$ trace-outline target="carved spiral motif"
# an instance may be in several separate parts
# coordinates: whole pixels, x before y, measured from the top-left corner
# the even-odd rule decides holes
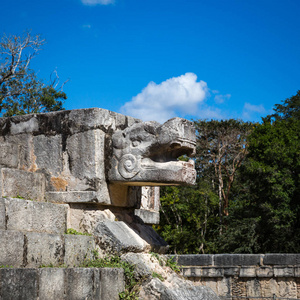
[[[119,172],[123,178],[128,179],[134,177],[140,170],[140,166],[139,162],[135,156],[131,154],[127,154],[123,156],[122,157],[119,162],[118,167]]]

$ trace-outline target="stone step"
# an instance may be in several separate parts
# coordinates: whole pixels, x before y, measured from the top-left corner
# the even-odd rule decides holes
[[[125,290],[124,272],[123,269],[115,268],[0,268],[0,299],[11,300],[19,299],[22,300],[53,300],[51,299],[60,300],[90,299],[93,300],[115,300],[119,299],[119,293]]]
[[[63,235],[33,232],[25,232],[9,230],[0,230],[0,266],[27,267],[38,267],[42,265],[52,265],[57,266],[61,265],[72,266],[78,266],[86,259],[93,259],[94,257],[93,252],[95,248],[94,238],[92,236],[64,234]]]
[[[67,226],[67,215],[68,207],[67,205],[39,202],[15,198],[0,198],[0,229],[5,230],[11,230],[35,232],[42,232],[54,234],[62,234],[66,232]]]

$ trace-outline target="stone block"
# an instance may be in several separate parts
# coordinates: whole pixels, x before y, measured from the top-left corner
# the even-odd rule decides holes
[[[141,209],[148,210],[153,210],[157,212],[159,212],[160,204],[160,187],[150,186],[142,186],[141,188],[140,186],[141,192],[141,200],[140,198],[141,205]]]
[[[243,278],[244,277],[248,278],[255,277],[256,277],[256,268],[254,267],[241,267],[240,269],[239,276]]]
[[[201,277],[202,275],[202,268],[200,267],[184,267],[182,268],[181,269],[182,275],[186,277],[193,278]]]
[[[106,220],[106,221],[99,223],[95,229],[94,236],[98,245],[102,248],[109,252],[110,251],[121,253],[130,251],[133,252],[142,252],[151,249],[150,245],[143,240],[138,234],[127,225],[123,222],[116,222],[118,221],[113,222]]]
[[[23,262],[24,242],[24,237],[23,233],[14,231],[8,231],[0,230],[0,265],[5,265],[18,267],[23,266]]]
[[[160,219],[160,215],[159,212],[151,211],[143,209],[135,209],[134,211],[134,215],[140,219],[143,223],[148,224],[159,224]]]
[[[107,110],[99,108],[91,108],[89,109],[71,110],[68,115],[69,123],[72,124],[71,129],[73,134],[74,133],[84,130],[94,129],[98,128],[105,132],[122,128],[129,126],[137,122],[141,122],[140,120],[127,116]]]
[[[178,255],[174,256],[176,261],[178,265],[183,266],[208,266],[213,264],[213,255],[207,254],[189,254],[185,255]]]
[[[62,268],[42,268],[40,269],[39,270],[39,299],[56,300],[61,300],[66,299],[65,290],[65,270]]]
[[[71,174],[75,177],[83,180],[87,179],[90,180],[97,179],[99,182],[93,182],[94,185],[106,184],[105,177],[104,168],[105,170],[104,163],[105,133],[98,129],[94,129],[96,130],[91,130],[74,134],[67,139],[67,151],[69,155],[70,164],[70,168]],[[98,186],[93,186],[94,190],[98,190]]]
[[[295,278],[280,278],[282,279],[277,280],[278,288],[278,292],[280,293],[276,294],[280,297],[282,297],[290,299],[296,299],[297,297],[297,284],[294,279]]]
[[[65,243],[65,254],[64,263],[65,265],[73,267],[73,266],[77,266],[84,262],[85,259],[90,260],[88,259],[93,259],[93,256],[92,251],[96,248],[94,240],[95,239],[91,236],[79,235],[75,235],[67,234],[69,235],[64,235]]]
[[[274,273],[274,271],[272,267],[268,267],[260,266],[260,267],[256,269],[256,276],[259,277],[265,277],[265,278],[269,277],[273,277]]]
[[[34,300],[38,299],[38,269],[0,269],[1,286],[0,289],[0,299],[11,300],[16,300],[14,299],[23,300]]]
[[[26,199],[36,200],[39,201],[43,201],[45,192],[45,176],[41,173],[34,173],[16,169],[2,168],[0,170],[1,174],[0,177],[2,189],[2,196],[9,197],[16,197],[20,196]]]
[[[224,277],[222,278],[217,280],[217,282],[216,291],[217,295],[222,296],[227,296],[230,300],[231,284],[232,277]]]
[[[97,203],[98,201],[97,192],[93,191],[70,191],[66,192],[46,192],[45,197],[45,198],[47,202],[58,203]],[[100,202],[103,203],[107,203],[105,202]]]
[[[16,116],[11,118],[10,121],[10,132],[12,135],[16,135],[22,133],[30,133],[37,132],[39,128],[38,119],[37,121],[36,115],[32,114],[30,115]]]
[[[94,270],[91,268],[68,268],[70,269],[65,269],[66,283],[66,291],[67,299],[77,300],[86,299],[93,299],[93,284]]]
[[[62,142],[62,135],[55,135],[47,136],[43,135],[33,136],[34,154],[37,157],[35,162],[38,169],[44,170],[52,176],[56,176],[63,171]]]
[[[5,230],[6,228],[6,221],[5,206],[4,199],[2,198],[0,198],[0,230]]]
[[[254,279],[248,279],[246,282],[246,292],[247,296],[252,297],[261,297],[261,292],[259,280],[256,278],[252,278]]]
[[[49,233],[62,234],[66,231],[67,217],[67,207],[63,205],[59,205],[50,203],[38,202],[33,201],[14,198],[6,198],[5,201],[7,221],[6,225],[8,230],[13,230],[32,231]]]
[[[300,254],[265,254],[263,260],[264,265],[300,265]]]
[[[296,277],[300,277],[300,267],[294,267],[295,278]],[[300,294],[300,289],[299,292]]]
[[[0,146],[0,166],[10,168],[18,168],[20,160],[20,146],[16,144],[10,143],[1,143]]]
[[[61,235],[49,234],[43,233],[29,232],[25,234],[27,245],[26,262],[25,260],[26,267],[38,267],[42,265],[48,266],[51,265],[58,266],[63,264],[64,250],[64,242]]]
[[[203,267],[202,270],[202,276],[205,277],[223,277],[224,275],[224,270],[223,268],[209,267]]]
[[[6,140],[8,144],[14,145],[18,145],[19,147],[19,161],[18,168],[23,170],[30,171],[34,171],[37,169],[35,163],[35,161],[36,157],[34,156],[33,141],[33,136],[29,133],[21,133],[23,134],[11,135],[6,136]]]
[[[278,295],[278,285],[276,279],[272,278],[268,278],[266,279],[262,279],[260,280],[260,284],[261,296],[264,297],[273,297],[274,293],[276,295]]]
[[[224,276],[228,277],[230,276],[234,277],[232,276],[235,276],[239,275],[239,270],[241,270],[237,267],[225,267],[223,268],[224,274]]]
[[[294,268],[292,267],[282,267],[274,266],[274,276],[277,277],[294,277]]]
[[[125,286],[124,273],[123,269],[117,268],[102,268],[101,271],[101,295],[100,299],[105,299],[118,300],[119,298],[119,293],[125,290]]]
[[[214,266],[240,266],[259,265],[260,263],[261,255],[259,254],[215,254],[213,258],[214,262]]]

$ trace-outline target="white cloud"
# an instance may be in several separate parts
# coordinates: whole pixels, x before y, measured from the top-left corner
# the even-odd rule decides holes
[[[196,116],[198,112],[198,105],[204,101],[208,93],[207,83],[203,81],[197,81],[197,76],[193,73],[186,73],[186,74],[168,79],[159,84],[151,82],[143,89],[141,93],[134,97],[121,108],[121,112],[128,115],[139,118],[145,121],[150,120],[154,120],[159,122],[163,122],[171,118],[179,115],[180,116],[191,115]]]
[[[101,5],[103,5],[114,4],[115,0],[81,0],[81,1],[84,5],[88,5],[92,6],[100,4]]]
[[[219,104],[223,103],[224,101],[230,99],[231,97],[231,95],[229,94],[222,95],[220,94],[221,95],[217,95],[214,97],[214,101]]]
[[[266,110],[262,104],[258,105],[254,105],[246,102],[244,105],[243,112],[243,119],[247,119],[248,120],[253,119],[258,113],[260,116],[266,114]]]

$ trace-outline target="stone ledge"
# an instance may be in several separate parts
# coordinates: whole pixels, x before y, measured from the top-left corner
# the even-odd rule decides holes
[[[259,266],[263,267],[276,266],[293,266],[300,265],[300,254],[187,254],[185,255],[169,255],[169,257],[173,257],[177,264],[183,266],[204,266],[225,267],[248,266]]]
[[[300,254],[265,254],[263,258],[263,264],[266,265],[300,265]]]
[[[47,202],[58,203],[100,203],[98,200],[97,196],[97,192],[93,191],[69,191],[67,192],[46,192],[45,197],[45,198]],[[107,202],[103,202],[104,204]]]
[[[17,267],[38,267],[42,265],[60,265],[64,264],[68,266],[77,266],[86,259],[93,259],[92,251],[96,248],[93,236],[76,235],[61,235],[32,232],[23,232],[8,230],[0,230],[0,265],[7,265]]]
[[[119,299],[119,293],[125,289],[124,269],[110,268],[47,268],[38,269],[34,268],[20,268],[14,269],[8,268],[4,268],[0,270],[0,299],[63,299],[92,299],[96,300]]]
[[[170,258],[173,258],[174,262],[175,260],[179,266],[208,266],[213,264],[213,255],[207,254],[188,254],[186,255],[169,255]]]
[[[235,255],[229,254],[215,254],[217,255],[213,255],[213,265],[216,266],[247,266],[260,265],[261,258],[261,254],[233,254]]]
[[[107,131],[111,129],[115,130],[124,127],[124,123],[129,125],[142,121],[137,119],[117,113],[105,109],[97,108],[90,108],[86,109],[67,110],[55,112],[36,114],[31,114],[19,116],[14,116],[10,118],[0,118],[0,134],[4,135],[8,133],[15,135],[25,133],[31,133],[35,135],[42,134],[58,134],[66,131],[67,123],[72,129],[71,134],[73,134],[83,130],[95,129],[101,127],[102,130]]]
[[[258,278],[262,279],[271,278],[289,278],[300,277],[300,267],[270,267],[272,266],[262,268],[257,266],[255,267],[221,267],[200,267],[192,266],[188,267],[181,267],[181,272],[183,276],[190,278],[214,278],[218,277],[223,278],[229,277],[250,278]]]

